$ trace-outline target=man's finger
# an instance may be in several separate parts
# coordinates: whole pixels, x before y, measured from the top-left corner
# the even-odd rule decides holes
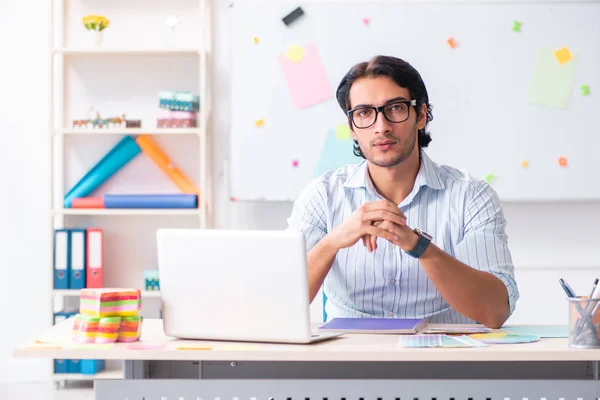
[[[396,204],[388,200],[378,200],[372,202],[366,203],[363,205],[365,213],[366,212],[377,210],[386,210],[399,215],[405,217],[405,216]]]
[[[373,221],[388,221],[393,222],[399,225],[406,225],[407,221],[405,217],[399,216],[399,215],[386,210],[376,210],[374,211],[370,211],[363,214],[363,220],[369,224]]]
[[[371,245],[374,250],[378,249],[377,248],[377,237],[375,236],[369,235],[369,236],[371,240]]]
[[[368,233],[374,236],[380,237],[385,239],[391,242],[397,242],[398,238],[399,237],[395,234],[386,230],[382,229],[378,227],[368,226],[367,229]]]

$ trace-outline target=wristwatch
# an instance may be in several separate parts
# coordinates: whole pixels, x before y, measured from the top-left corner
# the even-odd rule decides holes
[[[418,258],[423,255],[423,254],[432,240],[432,236],[422,230],[418,226],[413,230],[419,237],[418,242],[413,250],[409,251],[405,250],[406,253],[415,258]]]

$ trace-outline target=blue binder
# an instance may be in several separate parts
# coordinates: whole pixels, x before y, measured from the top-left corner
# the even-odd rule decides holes
[[[70,229],[70,254],[69,277],[69,289],[81,289],[85,288],[86,282],[86,229]]]
[[[104,194],[104,208],[142,208],[171,209],[194,208],[198,208],[198,196],[194,194]]]
[[[70,255],[70,232],[66,229],[57,229],[54,233],[54,253],[53,257],[54,279],[54,289],[68,289],[69,285]]]
[[[65,359],[54,359],[54,373],[59,374],[64,373],[68,373],[68,368],[69,360]],[[62,312],[58,312],[54,314],[53,324],[55,325],[60,322],[70,317],[72,313]]]

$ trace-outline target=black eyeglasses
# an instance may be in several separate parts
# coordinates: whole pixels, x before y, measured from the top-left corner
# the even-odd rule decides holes
[[[365,129],[371,127],[376,123],[378,115],[381,112],[388,121],[392,123],[400,123],[405,121],[409,118],[410,110],[410,106],[416,106],[416,100],[397,101],[379,107],[365,106],[361,106],[348,111],[347,114],[356,128],[361,129]]]

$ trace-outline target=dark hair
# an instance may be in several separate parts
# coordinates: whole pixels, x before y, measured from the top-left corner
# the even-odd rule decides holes
[[[374,57],[367,62],[362,62],[352,67],[341,81],[337,89],[336,96],[338,102],[340,106],[345,113],[350,110],[350,106],[349,95],[352,84],[358,79],[364,77],[370,77],[387,76],[400,86],[408,89],[411,95],[416,101],[416,110],[420,111],[423,104],[427,105],[426,118],[426,123],[424,127],[418,131],[418,144],[420,148],[427,147],[432,139],[427,129],[427,125],[433,118],[432,107],[429,103],[428,93],[424,83],[420,75],[416,69],[407,62],[398,58],[380,55]],[[365,158],[356,140],[354,140],[354,155]]]

